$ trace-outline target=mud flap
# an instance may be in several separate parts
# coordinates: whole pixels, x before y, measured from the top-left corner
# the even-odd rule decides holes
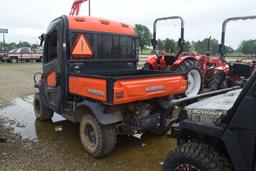
[[[44,105],[44,106],[48,106],[48,101],[45,90],[44,82],[41,80],[35,84],[35,87],[39,89],[39,93],[40,97],[41,98]]]
[[[85,100],[81,102],[75,107],[87,106],[85,107],[87,107],[91,110],[93,114],[96,118],[100,124],[104,125],[113,124],[119,122],[123,120],[123,118],[122,114],[118,111],[111,113],[107,113],[107,114],[103,112],[104,110],[104,106],[100,104],[92,102]]]

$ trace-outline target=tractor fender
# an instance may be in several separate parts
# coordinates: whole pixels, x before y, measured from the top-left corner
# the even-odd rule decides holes
[[[216,71],[221,71],[225,73],[227,76],[229,72],[229,66],[226,64],[224,64],[220,66],[215,68]]]
[[[111,113],[104,113],[104,105],[86,100],[83,100],[83,101],[77,104],[76,107],[77,108],[84,107],[88,108],[95,117],[100,124],[104,125],[113,124],[119,122],[123,120],[123,116],[119,110],[116,111]],[[83,113],[82,114],[83,116]]]
[[[153,55],[151,56],[150,56],[146,58],[146,62],[152,64],[150,65],[154,65],[156,63],[157,59],[158,58],[154,55]]]
[[[158,56],[154,55],[149,57],[146,59],[146,62],[150,64],[155,71],[157,68],[157,57]],[[160,65],[164,68],[167,68],[168,67],[164,59],[164,58],[161,57],[160,61]]]
[[[175,70],[179,65],[185,61],[190,60],[198,61],[197,60],[195,57],[187,56],[182,56],[178,58],[177,59],[172,65]]]

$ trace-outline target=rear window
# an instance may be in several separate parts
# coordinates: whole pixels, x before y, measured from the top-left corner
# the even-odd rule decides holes
[[[136,54],[136,38],[134,37],[125,36],[121,35],[116,35],[97,33],[82,33],[86,36],[92,47],[94,52],[93,56],[90,58],[83,58],[87,60],[94,59],[104,60],[111,59],[115,60],[116,59],[137,59]],[[72,36],[72,41],[71,48],[75,40],[80,33],[73,33]]]

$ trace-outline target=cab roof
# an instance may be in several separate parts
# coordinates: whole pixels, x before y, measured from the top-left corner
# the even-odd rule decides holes
[[[78,30],[82,30],[100,32],[111,33],[122,34],[126,35],[135,36],[137,35],[132,25],[121,22],[110,20],[108,19],[84,16],[67,16],[68,19],[69,29]]]

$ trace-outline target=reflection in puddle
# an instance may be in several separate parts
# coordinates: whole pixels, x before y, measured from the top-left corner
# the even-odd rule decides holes
[[[101,170],[161,170],[161,166],[159,163],[163,161],[165,156],[176,146],[176,141],[172,139],[168,139],[164,136],[153,136],[149,134],[144,134],[140,140],[130,136],[119,136],[116,149],[109,155],[100,159],[96,159],[92,158],[86,154],[80,142],[79,133],[79,125],[68,121],[56,113],[51,121],[43,122],[35,120],[32,103],[33,99],[33,96],[28,96],[14,101],[14,102],[7,106],[0,108],[0,117],[8,120],[8,124],[14,128],[14,132],[20,134],[23,139],[35,139],[47,141],[57,146],[60,151],[68,155],[72,155],[73,158],[78,160],[84,158],[89,163],[94,165]]]
[[[33,110],[33,96],[27,96],[22,98],[14,100],[10,105],[3,107],[0,111],[0,116],[6,118],[9,122],[6,124],[10,124],[14,129],[14,133],[16,133],[20,134],[23,139],[33,139],[37,138],[37,136],[35,128],[35,118]],[[61,115],[55,114],[52,120],[53,123],[58,121],[65,120]]]

